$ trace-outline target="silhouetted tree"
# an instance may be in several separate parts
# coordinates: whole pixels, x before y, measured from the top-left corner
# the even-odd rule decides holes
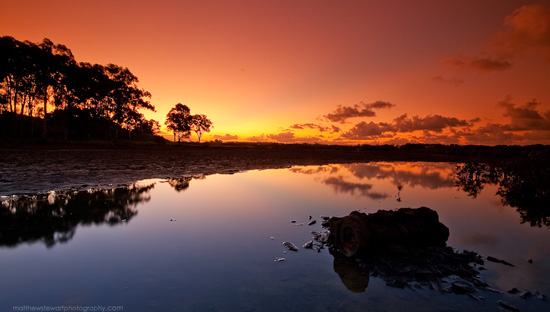
[[[188,138],[190,135],[192,123],[192,117],[190,114],[190,110],[188,106],[179,103],[170,110],[167,116],[165,123],[168,129],[174,133],[174,143],[176,140],[176,136],[178,139],[178,144],[181,140],[181,138]]]
[[[205,132],[210,132],[210,128],[212,125],[212,121],[208,119],[206,115],[202,114],[192,115],[192,125],[191,127],[193,131],[197,134],[199,144],[204,131]]]
[[[24,135],[24,124],[30,124],[30,137],[34,133],[33,120],[43,117],[42,137],[48,137],[49,121],[55,121],[62,130],[64,140],[68,138],[70,132],[76,136],[87,137],[93,131],[104,132],[107,139],[112,131],[117,139],[119,130],[127,130],[130,137],[132,131],[141,129],[148,122],[138,110],[145,109],[154,111],[154,107],[148,100],[152,95],[137,86],[138,78],[127,69],[113,64],[103,65],[76,62],[70,50],[66,46],[54,43],[46,38],[39,45],[28,41],[22,42],[10,37],[0,37],[0,112],[3,132],[8,128],[11,135]],[[53,107],[53,111],[49,111],[48,107]]]

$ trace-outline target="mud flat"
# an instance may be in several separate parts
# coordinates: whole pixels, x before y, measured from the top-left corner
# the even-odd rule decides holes
[[[217,145],[199,144],[183,144],[179,146],[108,147],[104,146],[21,146],[14,148],[0,148],[0,196],[39,193],[53,190],[100,187],[108,187],[128,184],[137,180],[153,178],[176,178],[185,176],[218,174],[229,174],[246,170],[283,168],[298,165],[321,165],[335,163],[348,163],[386,160],[391,161],[446,161],[457,162],[470,160],[472,152],[464,153],[468,149],[430,148],[423,146],[400,148],[389,146],[353,146],[262,144],[223,144]],[[493,152],[490,148],[482,151]]]

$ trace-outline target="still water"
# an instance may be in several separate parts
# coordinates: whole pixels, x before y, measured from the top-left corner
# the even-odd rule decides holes
[[[13,311],[15,306],[123,306],[125,311],[477,311],[499,311],[499,299],[524,311],[544,311],[550,309],[550,303],[537,297],[550,296],[550,232],[547,216],[537,217],[509,204],[522,205],[503,197],[502,186],[487,180],[467,180],[468,174],[457,173],[457,164],[413,162],[409,163],[379,162],[374,163],[299,167],[167,180],[144,180],[130,187],[94,192],[51,193],[47,198],[36,200],[3,201],[1,216],[3,220],[0,235],[0,311]],[[320,216],[344,216],[355,210],[367,213],[403,207],[426,206],[438,212],[440,221],[450,229],[449,245],[458,251],[467,250],[505,260],[515,266],[486,261],[478,277],[498,291],[478,290],[474,297],[443,292],[427,287],[389,287],[381,277],[367,276],[365,291],[350,290],[339,276],[335,260],[326,247],[319,252],[300,247],[312,238],[311,231],[323,232]],[[301,248],[296,253],[283,247],[282,241],[291,241]],[[507,293],[514,287],[521,291],[516,294]],[[520,298],[528,290],[533,296]],[[308,226],[311,217],[316,223]],[[280,257],[287,260],[273,261]]]

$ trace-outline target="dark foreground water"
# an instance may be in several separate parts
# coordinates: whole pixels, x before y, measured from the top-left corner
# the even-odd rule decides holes
[[[169,180],[144,180],[128,188],[108,190],[49,194],[46,198],[11,201],[4,197],[1,210],[0,251],[0,311],[28,311],[32,308],[80,307],[112,307],[125,311],[497,311],[511,305],[522,311],[547,311],[550,307],[550,239],[548,211],[540,208],[529,191],[506,184],[501,173],[486,168],[461,166],[462,171],[456,169],[457,164],[439,163],[379,163],[301,167]],[[459,251],[468,250],[476,252],[485,259],[484,264],[475,266],[481,279],[494,290],[479,289],[472,295],[462,295],[443,291],[458,277],[449,275],[431,289],[411,281],[404,288],[387,286],[387,279],[356,270],[349,277],[326,247],[318,252],[300,247],[312,238],[311,231],[323,231],[320,216],[344,216],[355,210],[370,213],[376,210],[428,206],[438,212],[440,220],[451,230],[448,245]],[[282,241],[291,241],[301,248],[296,253],[283,247]],[[504,260],[514,266],[485,260],[487,255]],[[350,280],[355,280],[361,287],[350,286]],[[514,294],[507,292],[514,288],[520,291]]]

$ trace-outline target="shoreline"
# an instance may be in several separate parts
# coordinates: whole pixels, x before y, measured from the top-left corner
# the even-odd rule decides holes
[[[0,196],[43,193],[54,190],[65,190],[123,185],[128,185],[138,180],[176,178],[201,175],[228,174],[251,170],[276,169],[298,166],[357,163],[364,163],[378,161],[416,161],[457,163],[472,162],[503,162],[521,159],[536,152],[539,159],[548,159],[550,146],[520,147],[478,147],[432,146],[416,145],[407,147],[310,145],[298,144],[293,145],[277,144],[230,144],[187,143],[173,146],[161,146],[119,147],[115,148],[82,146],[60,147],[45,146],[26,148],[0,148]],[[463,154],[452,153],[456,149]]]

